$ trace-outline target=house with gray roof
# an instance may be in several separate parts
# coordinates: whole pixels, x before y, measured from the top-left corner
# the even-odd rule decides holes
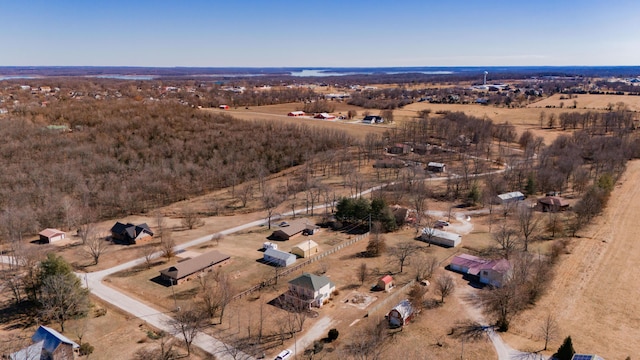
[[[230,259],[230,256],[214,250],[195,257],[184,260],[166,269],[160,271],[160,275],[162,279],[173,284],[179,284],[189,280],[203,273],[213,270],[216,265],[221,266],[228,260]]]
[[[319,276],[305,272],[304,274],[290,281],[289,282],[289,288],[285,295],[285,301],[297,309],[303,309],[313,307],[321,308],[329,299],[335,290],[335,284],[330,281],[328,277],[324,276]]]

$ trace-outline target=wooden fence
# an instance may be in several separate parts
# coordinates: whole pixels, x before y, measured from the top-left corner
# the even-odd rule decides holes
[[[276,272],[275,276],[264,281],[252,287],[237,294],[233,298],[233,300],[242,298],[243,297],[270,285],[277,283],[277,279],[280,277],[285,276],[293,272],[309,265],[348,246],[352,245],[359,241],[368,237],[370,232],[367,232],[347,241],[343,242],[336,246],[324,252],[298,263],[295,265]]]

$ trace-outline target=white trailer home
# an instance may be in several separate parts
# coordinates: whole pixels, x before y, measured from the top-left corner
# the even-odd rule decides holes
[[[461,235],[450,232],[443,231],[438,229],[431,228],[423,228],[421,237],[419,238],[423,241],[431,243],[448,247],[454,247],[459,246],[462,240]]]

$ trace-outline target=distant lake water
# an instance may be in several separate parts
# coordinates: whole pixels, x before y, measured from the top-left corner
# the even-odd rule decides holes
[[[0,81],[4,80],[21,79],[32,79],[39,78],[38,76],[24,75],[0,75]]]
[[[109,79],[131,80],[152,80],[158,77],[159,76],[151,75],[132,75],[110,74],[105,74],[103,75],[94,75],[88,76],[86,77],[91,77]]]
[[[391,71],[381,68],[379,69],[364,69],[361,71],[347,71],[341,72],[324,69],[306,69],[299,71],[292,71],[289,75],[299,77],[316,77],[335,76],[358,75],[365,75],[378,73],[379,74],[393,74],[416,73],[435,75],[442,75],[453,74],[453,71],[423,71],[414,69],[398,70]]]

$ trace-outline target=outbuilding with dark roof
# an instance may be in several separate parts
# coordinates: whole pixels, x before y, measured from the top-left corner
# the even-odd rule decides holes
[[[230,259],[230,256],[214,250],[193,258],[187,259],[176,264],[166,269],[160,271],[160,275],[162,279],[173,284],[179,284],[185,281],[187,281],[200,274],[208,271],[212,271],[215,265],[222,266],[226,261]]]

